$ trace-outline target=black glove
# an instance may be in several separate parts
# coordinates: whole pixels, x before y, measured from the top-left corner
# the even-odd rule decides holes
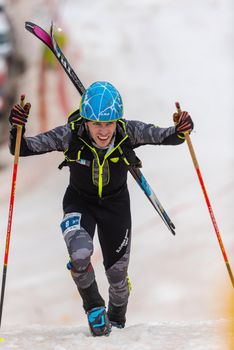
[[[182,112],[174,113],[173,115],[173,119],[175,123],[176,128],[176,132],[180,133],[184,133],[186,132],[190,133],[193,130],[194,126],[192,119],[188,113],[189,112],[183,111]]]
[[[12,125],[25,126],[25,125],[27,122],[27,120],[31,106],[31,104],[30,103],[26,103],[23,107],[18,104],[13,107],[10,113],[9,120]]]

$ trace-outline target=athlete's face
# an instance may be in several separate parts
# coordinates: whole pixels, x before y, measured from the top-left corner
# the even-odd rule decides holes
[[[89,121],[85,123],[88,127],[91,136],[96,144],[101,148],[107,148],[110,143],[115,132],[116,128],[116,122],[95,122]]]

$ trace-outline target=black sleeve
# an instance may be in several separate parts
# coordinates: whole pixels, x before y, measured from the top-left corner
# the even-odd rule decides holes
[[[177,145],[182,144],[185,140],[184,134],[182,133],[175,133],[171,135],[167,137],[166,137],[162,143],[162,145]]]
[[[54,151],[64,151],[68,147],[69,141],[71,137],[71,131],[69,125],[63,125],[65,126],[60,126],[49,131],[44,133],[42,133],[32,137],[25,137],[25,130],[23,127],[22,134],[20,152],[20,156],[24,156],[37,155],[46,153]],[[13,126],[10,131],[9,147],[11,154],[14,154],[16,140],[17,128]]]
[[[152,124],[148,124],[140,121],[127,121],[127,132],[134,148],[144,145],[150,144],[155,145],[177,145],[183,143],[184,141],[183,135],[176,132],[175,125],[167,128],[161,128],[156,126]]]

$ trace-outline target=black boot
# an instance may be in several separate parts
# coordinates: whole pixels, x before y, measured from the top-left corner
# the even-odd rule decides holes
[[[116,306],[109,302],[108,306],[108,310],[107,314],[110,322],[112,326],[119,328],[124,328],[125,326],[126,318],[127,304],[126,304],[122,306]]]
[[[83,305],[85,312],[86,312],[96,307],[98,307],[105,306],[105,302],[104,300],[99,293],[96,281],[94,281],[89,287],[84,289],[82,288],[78,288],[78,290],[81,296],[83,301]]]
[[[90,331],[93,336],[108,336],[111,331],[111,325],[108,319],[105,308],[105,303],[98,290],[96,281],[94,281],[89,287],[84,289],[78,287],[78,290],[83,300],[83,306],[88,318],[89,328],[90,326]]]

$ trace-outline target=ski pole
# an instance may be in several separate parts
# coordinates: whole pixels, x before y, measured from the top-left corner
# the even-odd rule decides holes
[[[12,183],[10,198],[7,229],[5,248],[4,262],[3,267],[2,284],[1,289],[0,312],[0,328],[1,326],[2,314],[5,290],[7,271],[8,264],[8,260],[10,244],[11,232],[13,213],[15,196],[16,184],[17,174],[19,159],[21,141],[22,133],[22,126],[17,125],[17,132],[15,148],[14,162],[13,166]],[[23,108],[24,104],[25,95],[21,95],[21,99],[20,104]]]
[[[233,275],[228,259],[225,249],[216,220],[214,214],[208,195],[205,186],[201,173],[197,159],[192,143],[190,137],[188,133],[185,133],[185,137],[194,166],[197,173],[200,184],[203,192],[208,209],[213,226],[217,237],[226,266],[231,280],[232,285],[234,288],[234,279]],[[179,114],[181,112],[181,108],[179,102],[175,103],[177,111]]]

